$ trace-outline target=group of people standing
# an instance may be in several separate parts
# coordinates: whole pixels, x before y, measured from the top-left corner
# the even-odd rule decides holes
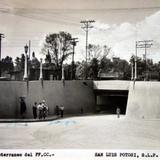
[[[38,116],[39,119],[45,119],[47,117],[48,113],[48,107],[44,99],[43,101],[38,104],[36,103],[38,102],[35,102],[32,108],[33,110],[33,116],[35,120]]]
[[[34,119],[38,118],[41,119],[45,119],[47,117],[48,113],[48,107],[44,99],[43,101],[38,104],[36,103],[38,102],[35,102],[32,108],[33,110],[33,115]],[[62,105],[60,106],[56,105],[56,114],[58,117],[60,117],[58,116],[63,117],[64,113],[64,106]]]

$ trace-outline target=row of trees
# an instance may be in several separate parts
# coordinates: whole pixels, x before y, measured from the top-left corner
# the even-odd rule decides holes
[[[103,73],[105,73],[107,79],[107,73],[114,74],[114,73],[118,73],[119,75],[123,74],[121,75],[123,76],[119,76],[119,79],[124,79],[129,80],[131,76],[131,67],[129,63],[125,60],[119,59],[121,58],[116,58],[110,59],[106,57],[101,58],[103,59],[98,60],[97,58],[93,58],[87,65],[86,62],[84,62],[80,63],[77,68],[76,73],[78,79],[83,78],[85,78],[87,72],[87,77],[90,79],[96,79],[100,78],[100,74]]]
[[[112,52],[111,48],[106,45],[102,47],[99,45],[89,44],[88,47],[88,61],[76,62],[74,66],[74,71],[76,80],[77,79],[98,79],[99,75],[99,73],[119,73],[123,75],[120,79],[124,79],[128,80],[131,79],[131,63],[135,64],[134,63],[134,57],[132,56],[129,63],[125,60],[118,58],[108,58],[108,55],[112,53]],[[50,68],[48,69],[53,70],[56,75],[57,79],[61,79],[61,74],[62,66],[67,59],[67,58],[73,54],[73,45],[71,40],[72,38],[71,34],[64,32],[58,32],[60,33],[55,33],[47,35],[45,39],[44,47],[42,49],[42,53],[47,56],[46,57],[46,62],[49,62],[44,66]],[[157,73],[154,75],[159,75],[160,65],[160,63],[153,63],[152,59],[147,59],[147,62],[143,59],[139,57],[138,58],[137,62],[138,66],[138,71],[139,79],[143,80],[145,73],[146,75],[146,70],[150,73]],[[1,71],[4,72],[13,72],[15,69],[19,71],[23,71],[24,69],[24,65],[25,57],[22,53],[21,57],[17,57],[15,60],[15,66],[14,66],[12,58],[8,56],[1,61]],[[71,79],[71,76],[72,64],[66,64],[65,62],[65,71],[66,79]],[[31,61],[30,60],[28,65],[32,68],[34,69],[38,69],[39,67],[40,62],[35,57],[35,59]],[[33,56],[35,56],[34,54],[33,52]]]
[[[131,79],[131,63],[128,62],[119,58],[116,58],[110,59],[106,57],[101,58],[103,59],[92,58],[87,64],[86,61],[78,62],[75,63],[75,75],[76,79],[85,79],[87,73],[87,78],[90,79],[98,79],[99,77],[99,73],[118,73],[122,74],[122,76],[118,78],[127,80]],[[138,63],[137,61],[138,66],[137,69],[138,73],[138,77],[141,81],[145,78],[146,74],[146,68],[147,70],[149,80],[150,79],[155,79],[159,80],[160,67],[160,63],[153,63],[153,61],[149,59],[147,60],[147,69],[146,67],[146,61],[138,56]],[[10,73],[16,71],[24,72],[24,56],[22,53],[22,56],[15,59],[15,66],[12,59],[13,58],[6,56],[1,62],[1,72]],[[51,59],[49,55],[46,55],[46,61],[49,63],[44,64],[45,67],[53,71],[56,75],[60,73],[57,70],[56,66],[52,61],[51,63]],[[68,81],[69,80],[71,79],[71,75],[72,65],[70,64],[65,64],[65,77]],[[35,59],[29,63],[30,68],[39,70],[40,62],[37,60],[39,59]],[[131,57],[130,61],[134,64],[134,60],[133,57]],[[61,75],[57,76],[60,77],[60,76]]]

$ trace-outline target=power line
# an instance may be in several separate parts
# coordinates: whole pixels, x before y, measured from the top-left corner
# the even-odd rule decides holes
[[[91,9],[56,9],[38,8],[16,8],[10,5],[10,6],[2,8],[1,6],[0,11],[0,12],[6,14],[10,14],[27,18],[34,20],[44,21],[53,23],[52,22],[64,25],[67,24],[74,25],[78,25],[77,18],[78,17],[68,16],[65,14],[81,13],[100,13],[104,14],[104,12],[119,11],[134,11],[145,10],[160,9],[160,6],[147,7],[143,7],[121,8],[113,8]]]
[[[53,23],[53,22],[58,24],[65,25],[69,25],[78,26],[78,23],[68,21],[64,20],[61,20],[61,18],[47,17],[38,16],[40,17],[32,15],[24,15],[20,14],[22,15],[17,15],[19,16],[34,20],[36,20],[44,22],[44,21],[49,23]],[[49,19],[50,18],[52,19]]]
[[[44,21],[52,23],[52,22],[64,25],[66,24],[67,26],[67,24],[74,25],[78,26],[79,22],[78,24],[77,18],[64,15],[65,14],[54,13],[54,12],[49,14],[49,16],[47,12],[48,10],[49,9],[45,10],[47,9],[42,9],[41,8],[40,13],[38,9],[34,8],[36,9],[17,8],[19,9],[15,8],[12,9],[14,10],[12,10],[9,8],[0,8],[0,12],[6,14],[10,14],[23,17],[28,18],[34,20],[38,20],[44,22]],[[38,10],[38,12],[36,11]],[[53,9],[52,11],[54,11]]]
[[[56,9],[52,8],[51,9],[47,8],[35,8],[31,7],[33,8],[16,7],[9,6],[7,7],[0,7],[0,11],[1,10],[5,11],[6,8],[6,11],[11,11],[13,10],[18,11],[22,13],[27,13],[25,12],[32,13],[43,13],[41,12],[46,13],[62,13],[62,11],[65,13],[82,12],[80,13],[85,12],[93,12],[97,11],[101,12],[108,11],[117,11],[121,10],[119,11],[126,10],[147,10],[156,9],[160,9],[160,6],[146,7],[123,7],[115,8],[117,7],[107,8],[97,8],[89,9],[91,8],[85,9],[81,9],[83,8],[77,9],[62,9],[64,8],[60,9]]]

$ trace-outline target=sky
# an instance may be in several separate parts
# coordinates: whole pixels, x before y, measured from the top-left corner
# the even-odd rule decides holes
[[[31,52],[35,51],[37,57],[39,58],[44,57],[41,52],[46,35],[50,33],[57,33],[60,31],[65,31],[71,33],[73,37],[78,38],[78,43],[75,52],[75,60],[80,61],[85,60],[85,33],[80,22],[82,20],[95,20],[93,27],[89,32],[89,41],[88,43],[102,46],[105,45],[111,47],[112,51],[110,57],[116,56],[128,60],[135,52],[135,42],[143,40],[153,40],[153,45],[147,51],[147,57],[152,59],[156,62],[160,61],[160,0],[94,0],[33,0],[0,0],[0,33],[2,33],[6,36],[2,40],[2,58],[8,55],[14,59],[24,53],[24,47],[31,39]],[[143,57],[144,49],[138,49],[138,56]]]

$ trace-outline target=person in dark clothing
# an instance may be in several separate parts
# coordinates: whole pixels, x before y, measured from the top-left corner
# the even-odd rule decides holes
[[[64,107],[65,106],[61,105],[60,110],[61,117],[63,118],[64,111]]]
[[[25,113],[27,109],[26,104],[22,96],[20,99],[20,113],[23,119],[24,117],[24,113]]]
[[[47,115],[47,108],[44,104],[43,109],[43,118],[45,119]]]
[[[40,102],[37,107],[39,112],[39,119],[42,119],[43,115],[43,107],[41,102]]]
[[[84,109],[82,108],[80,110],[82,115],[84,113]]]
[[[57,116],[59,116],[59,112],[60,110],[58,105],[56,105],[56,110],[55,111]]]
[[[33,116],[35,120],[37,117],[37,102],[35,102],[32,108],[33,112]]]
[[[42,101],[43,113],[43,118],[45,119],[47,116],[48,111],[48,107],[45,100]]]

